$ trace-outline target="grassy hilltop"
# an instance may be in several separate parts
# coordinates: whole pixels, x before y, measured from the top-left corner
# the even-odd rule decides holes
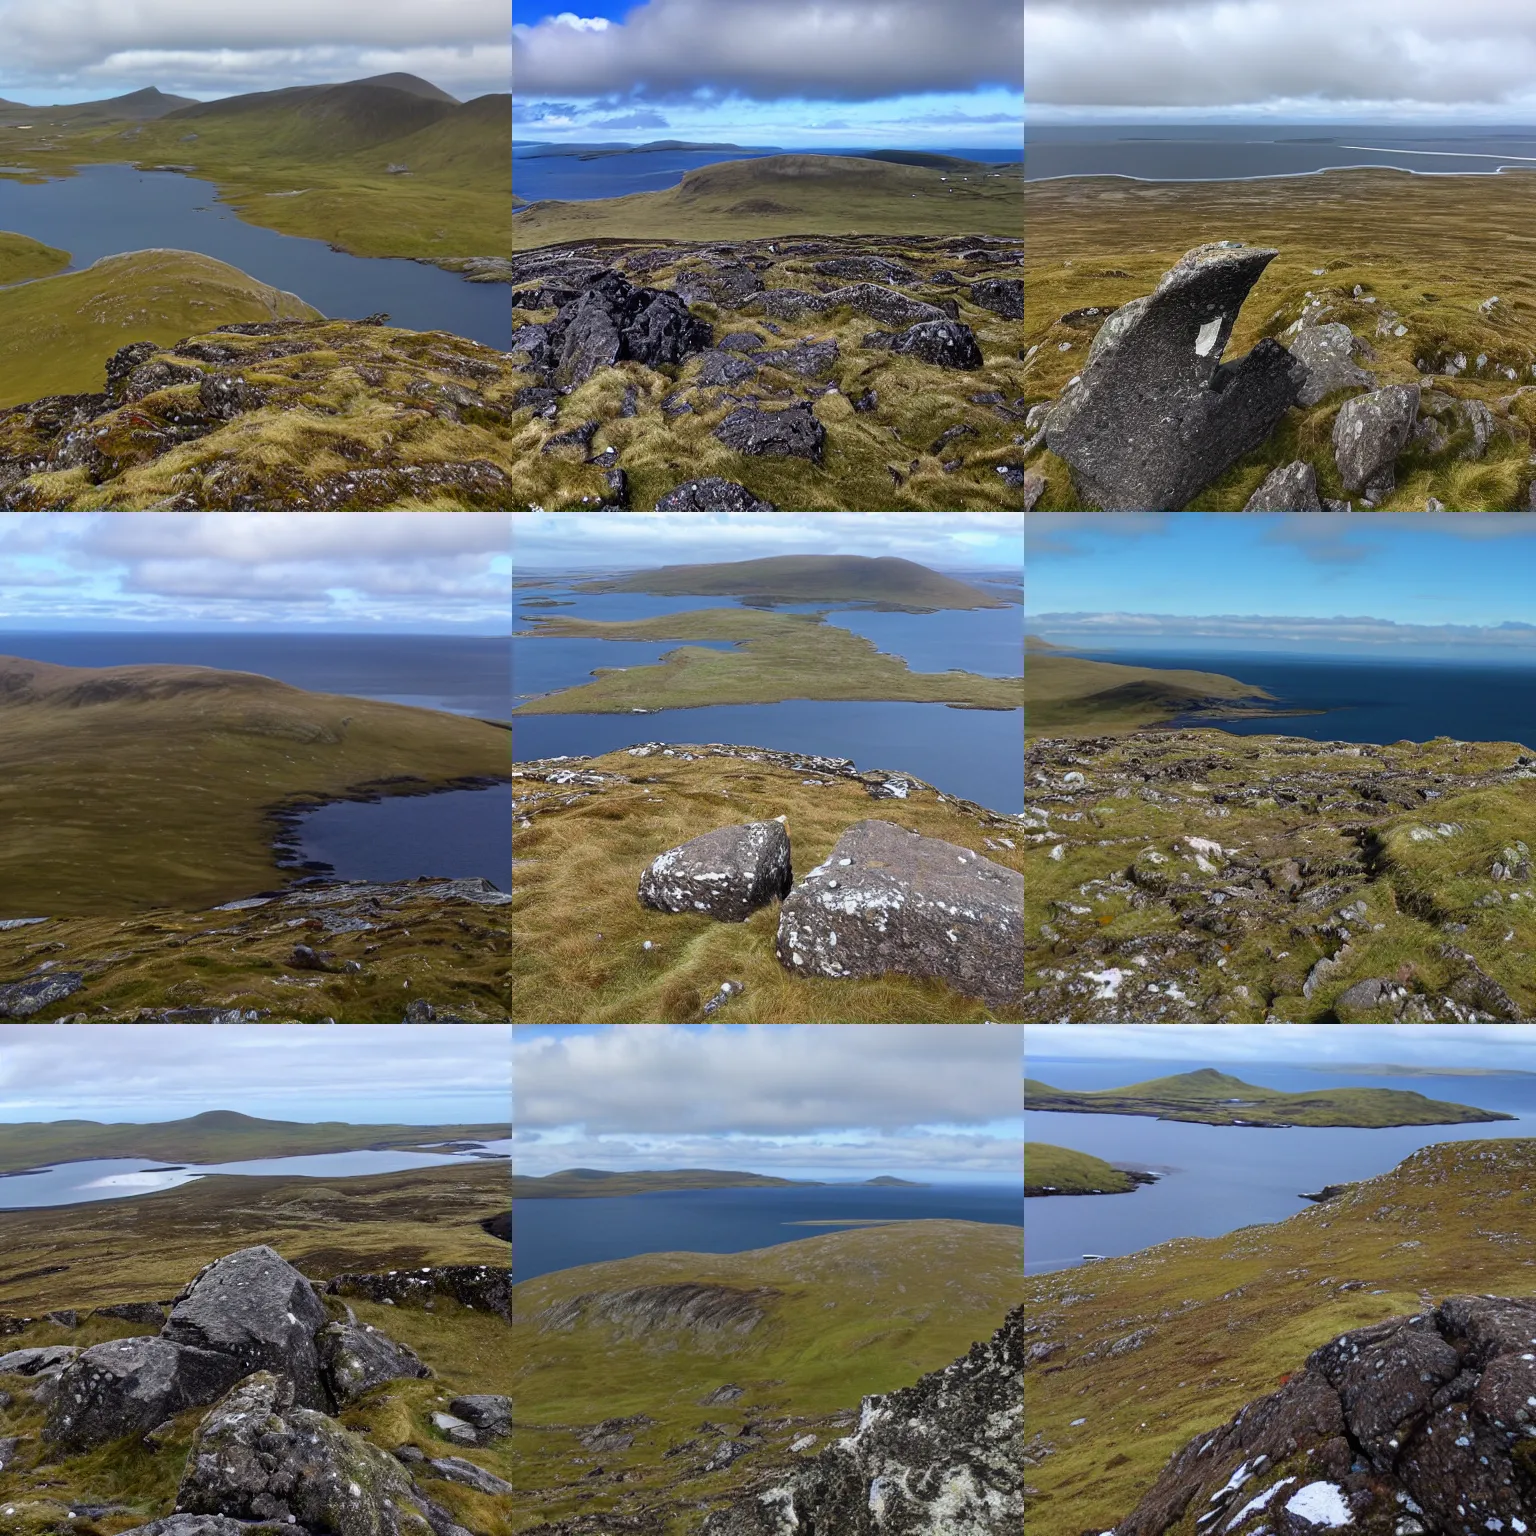
[[[1249,1400],[1275,1389],[1316,1347],[1347,1331],[1460,1294],[1528,1295],[1536,1282],[1536,1246],[1528,1216],[1536,1179],[1536,1140],[1452,1142],[1418,1151],[1389,1173],[1349,1186],[1343,1194],[1276,1224],[1249,1226],[1217,1239],[1179,1239],[1130,1255],[1025,1281],[1026,1326],[1047,1357],[1026,1371],[1027,1526],[1032,1536],[1073,1536],[1110,1529],[1150,1487],[1170,1456],[1201,1430],[1219,1425]]]
[[[666,191],[573,202],[547,200],[528,204],[513,221],[513,242],[515,249],[608,237],[747,239],[792,234],[873,234],[944,235],[960,232],[1021,236],[1023,166],[966,162],[963,169],[914,166],[858,157],[788,154],[711,164],[686,173],[678,187]]]
[[[664,1253],[584,1266],[527,1280],[513,1287],[513,1395],[518,1407],[512,1443],[522,1495],[512,1529],[524,1532],[572,1516],[675,1536],[698,1529],[701,1507],[722,1502],[770,1467],[792,1464],[791,1443],[809,1433],[817,1442],[799,1454],[813,1455],[855,1423],[861,1395],[905,1386],[989,1335],[1019,1292],[1020,1232],[1017,1227],[935,1220],[898,1222],[733,1254]],[[657,1318],[631,1303],[604,1301],[640,1287],[693,1286],[703,1293],[705,1321]],[[751,1423],[763,1439],[721,1472],[703,1469],[716,1445]],[[581,1439],[614,1418],[633,1443],[604,1445],[597,1460]],[[707,1401],[727,1384],[742,1389],[733,1400]],[[571,1320],[549,1327],[555,1307]]]
[[[1213,1069],[1202,1069],[1118,1088],[1102,1090],[1062,1090],[1032,1079],[1025,1082],[1026,1104],[1030,1110],[1135,1115],[1216,1125],[1321,1126],[1378,1127],[1469,1123],[1515,1119],[1511,1115],[1428,1098],[1416,1092],[1370,1088],[1334,1088],[1293,1094],[1257,1086]]]
[[[1026,1142],[1024,1152],[1025,1181],[1024,1190],[1026,1197],[1045,1197],[1059,1195],[1116,1194],[1134,1191],[1138,1182],[1127,1173],[1095,1156],[1031,1139]],[[1035,1086],[1026,1082],[1026,1092]]]
[[[69,263],[69,253],[49,246],[24,235],[0,231],[0,287],[52,275],[63,270]]]

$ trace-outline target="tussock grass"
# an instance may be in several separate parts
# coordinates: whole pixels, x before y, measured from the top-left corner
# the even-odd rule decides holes
[[[663,913],[640,905],[636,892],[641,873],[656,855],[712,828],[786,814],[797,876],[827,857],[840,834],[858,820],[880,818],[972,849],[994,862],[1019,870],[1025,860],[1016,822],[914,785],[907,799],[873,801],[857,781],[801,782],[817,775],[734,758],[633,758],[622,750],[585,761],[582,770],[628,775],[630,782],[518,801],[525,788],[514,764],[512,1017],[519,1023],[681,1022],[700,1019],[702,1006],[728,978],[746,987],[712,1016],[717,1022],[842,1023],[961,1023],[1007,1017],[942,985],[893,974],[871,979],[806,978],[787,973],[774,954],[779,904],[759,909],[744,923],[721,923],[702,916]],[[1013,837],[1014,849],[998,844],[998,834]]]

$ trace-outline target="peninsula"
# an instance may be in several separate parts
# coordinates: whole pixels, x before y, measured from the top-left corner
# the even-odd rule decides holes
[[[1123,1170],[1093,1155],[1030,1139],[1025,1144],[1025,1176],[1024,1193],[1026,1197],[1114,1194],[1131,1192],[1140,1185],[1155,1182],[1152,1175]],[[1030,1102],[1028,1108],[1040,1107]]]

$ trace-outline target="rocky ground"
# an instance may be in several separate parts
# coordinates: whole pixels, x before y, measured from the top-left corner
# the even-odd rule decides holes
[[[1536,942],[1536,891],[1529,851],[1536,838],[1536,755],[1518,744],[1437,741],[1380,746],[1168,729],[1112,738],[1050,738],[1029,743],[1026,760],[1025,1019],[1038,1022],[1487,1022],[1536,1018],[1536,985],[1527,958]]]
[[[134,1300],[109,1304],[84,1317],[76,1310],[57,1310],[44,1319],[4,1318],[7,1351],[0,1355],[0,1503],[7,1532],[22,1536],[65,1530],[93,1536],[497,1536],[508,1529],[511,1485],[482,1463],[511,1432],[511,1399],[483,1392],[448,1396],[432,1362],[359,1315],[352,1301],[410,1311],[446,1309],[461,1317],[480,1312],[493,1330],[510,1316],[508,1274],[481,1265],[339,1277],[318,1286],[265,1244],[230,1253],[205,1268],[171,1301]],[[29,1338],[41,1329],[111,1335],[95,1343],[34,1345]]]
[[[125,919],[81,917],[22,918],[0,921],[0,1018],[83,1022],[396,1021],[505,1021],[509,1015],[510,896],[481,879],[372,883],[315,879],[199,913],[156,910]]]
[[[278,321],[228,326],[163,347],[136,342],[106,360],[104,389],[98,393],[49,397],[0,412],[0,507],[15,510],[229,510],[504,509],[510,499],[516,449],[508,442],[517,377],[506,354],[445,332],[409,332],[389,327],[377,321]]]
[[[1022,243],[995,236],[822,236],[713,242],[604,240],[542,248],[514,256],[512,303],[523,313],[512,338],[516,377],[512,505],[534,508],[631,507],[669,510],[858,509],[1002,510],[1020,507],[1023,484]]]

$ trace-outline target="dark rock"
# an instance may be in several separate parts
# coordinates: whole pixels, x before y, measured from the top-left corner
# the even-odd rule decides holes
[[[450,1456],[428,1460],[427,1465],[437,1476],[494,1496],[510,1495],[514,1492],[513,1485],[471,1462],[462,1458]]]
[[[864,349],[890,351],[898,337],[898,333],[884,330],[878,330],[864,334],[861,338],[860,344]]]
[[[1292,356],[1301,360],[1306,369],[1306,377],[1298,394],[1297,403],[1305,408],[1316,405],[1329,395],[1345,388],[1374,388],[1376,377],[1357,366],[1353,361],[1356,339],[1347,324],[1336,322],[1322,325],[1304,327],[1288,346]]]
[[[365,1324],[332,1322],[320,1329],[316,1340],[319,1356],[335,1401],[339,1406],[351,1403],[385,1381],[430,1378],[431,1372],[408,1346],[396,1342],[377,1329]]]
[[[1045,420],[1046,445],[1071,465],[1081,494],[1104,510],[1178,511],[1240,458],[1264,442],[1296,399],[1305,380],[1305,366],[1276,342],[1263,339],[1244,359],[1220,361],[1244,299],[1277,251],[1227,244],[1206,245],[1189,252],[1161,279],[1155,292],[1119,308],[1096,333],[1080,383],[1062,396]]]
[[[216,374],[203,375],[199,388],[199,401],[204,411],[221,420],[229,421],[244,413],[260,409],[268,403],[268,397],[262,390],[236,376]]]
[[[1495,420],[1488,406],[1480,400],[1470,399],[1457,402],[1456,413],[1460,424],[1470,431],[1470,440],[1458,457],[1471,460],[1479,460],[1484,457],[1495,430]]]
[[[124,398],[129,379],[134,372],[156,355],[161,349],[155,342],[140,341],[121,348],[108,359],[106,365],[106,391],[114,403],[121,403]]]
[[[924,323],[957,318],[958,306],[949,298],[936,305],[916,300],[894,289],[870,283],[860,283],[834,290],[822,296],[818,308],[824,310],[847,306],[891,326],[909,327]]]
[[[190,366],[161,360],[137,366],[122,383],[122,397],[125,402],[135,402],[161,390],[185,384],[200,383],[204,377],[202,371]]]
[[[899,973],[940,979],[964,995],[978,997],[1000,1008],[1017,1005],[1023,993],[1023,876],[967,849],[878,820],[866,820],[844,831],[829,858],[806,875],[783,902],[775,947],[781,964],[799,974],[845,977]]]
[[[406,1007],[404,1022],[411,1023],[424,1023],[435,1022],[437,1018],[436,1010],[431,1002],[426,999],[418,998],[412,1000]]]
[[[529,407],[537,414],[542,414],[547,410],[558,406],[559,393],[555,390],[538,386],[530,386],[518,390],[513,400],[514,409]]]
[[[739,261],[723,260],[690,270],[675,278],[673,288],[676,294],[688,303],[708,301],[727,308],[737,308],[746,300],[763,289],[763,281],[753,268]]]
[[[123,1532],[121,1536],[296,1536],[297,1528],[293,1525],[276,1521],[246,1521],[215,1515],[175,1514]]]
[[[762,339],[753,333],[743,332],[732,332],[723,337],[717,344],[721,350],[742,353],[751,353],[762,349],[765,344]]]
[[[766,314],[775,318],[794,321],[809,313],[823,313],[831,307],[825,296],[790,288],[778,289],[767,289],[755,297],[755,304]]]
[[[89,1449],[131,1434],[142,1434],[188,1408],[213,1402],[246,1372],[240,1361],[228,1354],[176,1343],[161,1337],[138,1337],[110,1341],[88,1348],[62,1373],[42,1431],[43,1438],[69,1452]]]
[[[951,442],[961,437],[969,435],[977,435],[977,429],[967,424],[955,424],[944,430],[929,449],[929,453],[936,456],[941,455]],[[1019,478],[1022,480],[1022,471]]]
[[[705,1519],[700,1536],[978,1536],[1015,1536],[1024,1529],[1023,1396],[1024,1308],[1015,1307],[992,1339],[973,1345],[966,1356],[896,1392],[864,1398],[857,1429],[768,1485],[757,1485]]]
[[[165,1310],[155,1302],[130,1302],[102,1306],[93,1309],[93,1314],[156,1327],[162,1326],[166,1318]]]
[[[444,1296],[468,1308],[490,1312],[510,1321],[510,1280],[506,1266],[456,1265],[407,1270],[393,1270],[378,1274],[349,1273],[335,1276],[325,1284],[325,1293],[389,1304],[431,1309],[437,1297]]]
[[[63,971],[39,972],[16,983],[0,986],[0,1018],[17,1020],[31,1017],[84,987],[83,973]]]
[[[792,881],[790,842],[783,822],[774,820],[720,828],[704,834],[657,856],[640,877],[638,896],[642,904],[665,912],[701,912],[720,921],[744,921],[758,908],[789,893]]]
[[[1022,279],[990,278],[972,285],[970,295],[973,302],[1008,319],[1020,320],[1024,319],[1024,285]]]
[[[713,1390],[705,1397],[699,1400],[700,1406],[715,1406],[732,1403],[744,1395],[744,1389],[732,1384],[727,1384]]]
[[[702,366],[694,381],[699,386],[728,386],[755,377],[758,371],[756,363],[745,358],[723,350],[711,350],[700,354]]]
[[[568,430],[551,435],[542,445],[541,452],[549,453],[562,448],[574,447],[584,456],[589,452],[594,438],[601,425],[598,421],[588,421]]]
[[[561,307],[555,319],[546,326],[549,354],[556,359],[554,381],[559,387],[580,384],[601,368],[627,359],[654,366],[680,363],[688,355],[711,346],[712,327],[692,315],[678,294],[650,288],[634,288],[625,278],[610,272],[598,278],[577,298]]]
[[[954,320],[942,319],[916,324],[895,338],[890,349],[896,354],[915,357],[932,365],[972,372],[984,366],[984,360],[971,329],[963,323]]]
[[[758,363],[798,374],[804,377],[813,377],[830,372],[839,359],[839,347],[835,339],[822,342],[801,342],[790,348],[760,352],[755,359]]]
[[[772,505],[758,499],[746,487],[719,477],[707,477],[700,480],[687,482],[669,492],[656,502],[655,511],[776,511]]]
[[[1362,492],[1373,501],[1383,500],[1395,488],[1395,461],[1409,441],[1418,415],[1419,385],[1386,387],[1346,401],[1335,420],[1332,437],[1337,466],[1346,492]]]
[[[622,467],[609,467],[604,473],[605,491],[602,506],[628,510],[630,504],[628,475]]]
[[[814,263],[812,270],[820,274],[847,279],[861,279],[899,283],[911,283],[919,280],[918,274],[905,264],[886,258],[864,255],[831,258]]]
[[[78,1327],[81,1318],[77,1310],[71,1309],[62,1309],[45,1313],[45,1320],[63,1328],[72,1329]]]
[[[307,1279],[272,1248],[261,1244],[232,1253],[206,1266],[177,1298],[161,1338],[226,1354],[241,1362],[245,1373],[268,1368],[292,1382],[294,1400],[302,1406],[326,1407],[326,1393],[320,1374],[315,1335],[327,1322],[325,1310]]]
[[[1244,512],[1302,512],[1323,510],[1319,495],[1316,473],[1312,465],[1300,460],[1278,467],[1269,473],[1244,506]]]
[[[81,1353],[79,1347],[57,1345],[20,1349],[0,1355],[0,1375],[9,1374],[35,1377],[51,1372],[61,1371],[71,1364]]]
[[[328,972],[334,969],[330,962],[332,952],[318,952],[308,945],[295,945],[290,956],[290,964],[296,969],[323,972]]]
[[[449,1411],[475,1428],[481,1445],[510,1434],[512,1426],[512,1406],[510,1397],[491,1394],[470,1394],[452,1399],[449,1404]]]
[[[713,436],[737,452],[754,455],[796,456],[821,464],[826,431],[808,404],[798,404],[781,410],[765,411],[755,407],[740,407],[713,429]]]
[[[871,388],[853,402],[853,409],[860,413],[869,413],[875,411],[880,403],[877,389]]]

